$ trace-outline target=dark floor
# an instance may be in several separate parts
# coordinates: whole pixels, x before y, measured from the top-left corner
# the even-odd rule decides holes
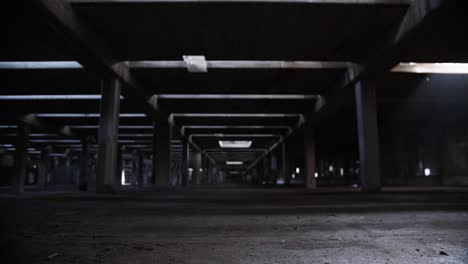
[[[468,193],[458,192],[383,193],[379,194],[344,193],[312,193],[299,189],[260,189],[233,187],[199,187],[188,190],[158,191],[147,189],[143,191],[128,190],[116,195],[104,195],[56,192],[26,194],[22,199],[3,195],[0,199],[1,216],[0,263],[6,263],[468,263]]]

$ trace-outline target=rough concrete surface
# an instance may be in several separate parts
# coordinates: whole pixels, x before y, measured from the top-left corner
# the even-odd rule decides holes
[[[102,195],[67,192],[30,193],[21,198],[5,195],[0,197],[1,219],[1,236],[0,241],[1,263],[234,263],[454,263],[468,263],[468,193],[385,193],[377,194],[343,193],[320,194],[307,192],[301,189],[271,189],[200,187],[187,190],[156,191],[151,189],[139,190],[125,190],[118,194]]]

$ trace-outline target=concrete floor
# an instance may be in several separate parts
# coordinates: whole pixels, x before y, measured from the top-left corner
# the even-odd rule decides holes
[[[455,193],[439,192],[363,194],[359,193],[312,193],[297,189],[271,189],[198,187],[188,190],[156,191],[148,189],[142,191],[128,190],[116,195],[104,195],[56,192],[41,193],[37,192],[26,194],[22,199],[4,195],[0,197],[1,218],[1,236],[0,241],[1,263],[223,263],[468,263],[468,193]]]

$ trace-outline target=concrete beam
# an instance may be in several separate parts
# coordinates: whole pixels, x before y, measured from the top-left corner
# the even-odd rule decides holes
[[[396,5],[407,4],[411,2],[411,0],[70,0],[70,2],[75,3],[141,3],[169,3],[173,2],[178,3],[230,3],[286,3],[311,4],[353,4],[357,5],[361,4],[370,5],[390,5],[394,4]]]
[[[374,48],[370,49],[369,55],[361,60],[360,64],[352,63],[348,64],[348,69],[341,80],[335,85],[326,91],[324,96],[327,103],[312,114],[310,120],[317,124],[323,119],[339,110],[346,102],[346,98],[350,98],[354,90],[354,86],[357,82],[366,78],[374,79],[379,75],[388,72],[398,64],[400,59],[399,55],[405,48],[404,43],[426,18],[449,2],[451,0],[415,0],[408,1],[409,7],[405,16],[398,27],[388,33],[384,38],[375,41]]]

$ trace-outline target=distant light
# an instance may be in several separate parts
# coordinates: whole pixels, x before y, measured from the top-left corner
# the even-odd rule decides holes
[[[11,144],[0,144],[0,147],[9,148],[14,146]]]
[[[93,95],[89,94],[87,95],[81,94],[83,95],[0,95],[0,100],[99,100],[101,99],[101,95],[97,94]],[[120,98],[123,99],[123,97]]]
[[[125,169],[122,169],[121,174],[121,185],[125,185]]]
[[[425,168],[424,171],[424,175],[426,176],[430,176],[431,174],[431,172],[429,168]]]
[[[13,128],[17,128],[17,125],[0,125],[1,130],[2,129]]]
[[[340,175],[343,176],[344,174],[344,169],[342,168],[340,168]]]
[[[193,168],[188,168],[189,173],[190,172],[193,172]]]
[[[329,172],[333,172],[334,170],[334,168],[331,164],[329,167]]]
[[[285,180],[282,178],[277,178],[276,183],[278,185],[284,185],[285,184]]]
[[[296,170],[295,170],[298,175],[300,172],[300,168],[298,167],[296,167]]]
[[[200,167],[199,172],[203,172],[203,169],[201,168]]]
[[[391,70],[393,72],[421,73],[426,74],[468,74],[468,63],[419,63],[411,62],[409,63],[400,63]]]
[[[315,172],[314,177],[317,178],[319,177],[317,176],[319,176],[317,172]]]
[[[50,153],[49,156],[54,157],[67,157],[67,154],[63,153]]]
[[[78,62],[74,61],[8,61],[4,62],[0,62],[0,69],[17,69],[21,70],[22,69],[26,70],[31,69],[81,69],[82,67]]]
[[[219,146],[222,148],[250,148],[252,143],[252,141],[232,141],[220,140],[219,142]]]
[[[291,176],[292,179],[295,179],[296,175],[293,173]]]
[[[226,161],[226,165],[243,165],[243,161]]]

